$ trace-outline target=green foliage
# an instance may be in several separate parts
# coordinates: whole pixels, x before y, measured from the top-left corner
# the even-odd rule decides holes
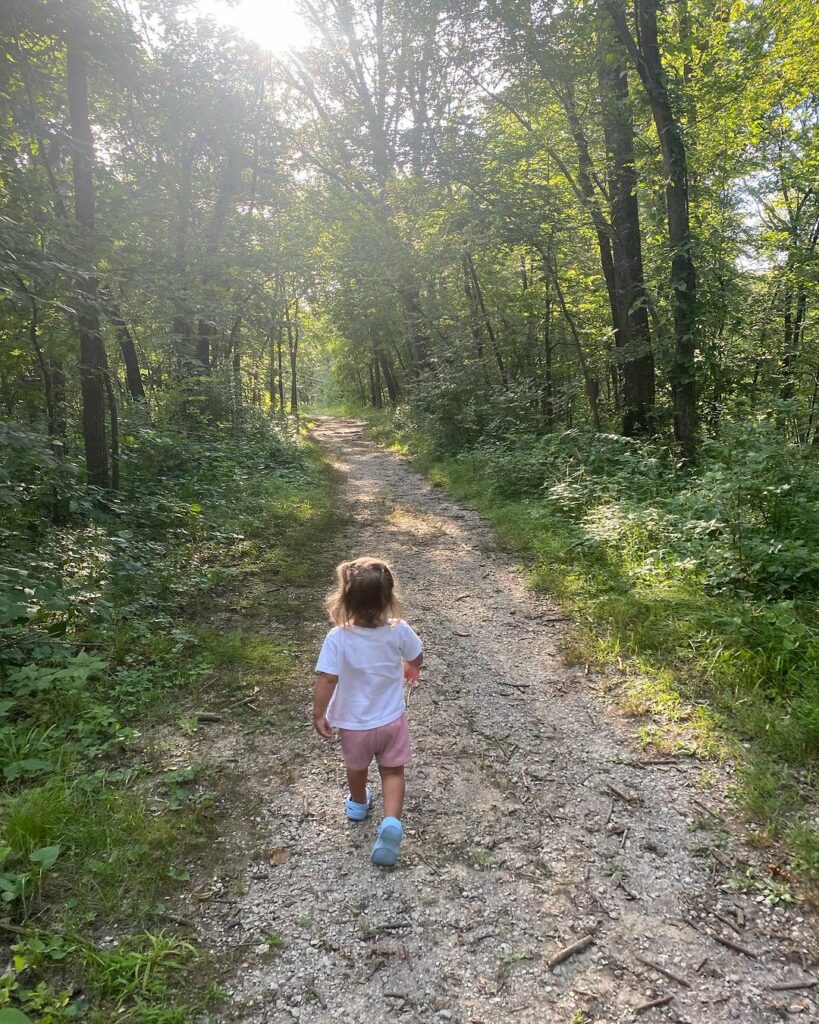
[[[201,835],[212,802],[201,762],[155,776],[136,746],[141,728],[152,721],[172,721],[201,704],[202,689],[216,672],[230,673],[239,667],[277,680],[290,671],[295,653],[293,636],[256,638],[209,628],[203,621],[214,588],[267,573],[296,584],[310,582],[321,546],[315,543],[332,521],[329,495],[310,451],[290,426],[250,412],[238,425],[191,420],[183,431],[176,416],[150,427],[137,422],[124,425],[122,459],[128,482],[119,495],[73,503],[61,493],[68,519],[53,522],[54,481],[37,489],[27,485],[34,461],[21,460],[8,475],[8,488],[24,496],[4,520],[6,547],[0,585],[0,772],[5,783],[0,800],[0,899],[7,912],[23,923],[35,913],[72,934],[100,922],[137,923],[151,920],[160,895],[191,878],[183,860]],[[5,1001],[40,1020],[108,1020],[106,1013],[144,1024],[186,1024],[213,995],[205,992],[200,1003],[175,996],[172,989],[190,968],[191,949],[169,938],[144,936],[125,940],[114,952],[77,943],[41,948],[33,938],[19,955],[27,961],[6,984]],[[90,1002],[81,1009],[48,979],[58,959],[80,974]],[[34,434],[31,450],[44,451]]]
[[[805,817],[805,803],[815,798],[813,781],[800,770],[819,756],[819,467],[810,453],[785,441],[770,419],[725,428],[706,448],[697,469],[681,467],[670,450],[651,442],[575,431],[540,436],[522,433],[486,438],[457,455],[436,460],[437,447],[425,433],[399,419],[393,427],[387,418],[374,428],[383,439],[392,436],[409,455],[418,452],[431,477],[474,503],[493,521],[503,538],[529,556],[535,582],[564,602],[578,622],[568,649],[579,660],[632,659],[646,682],[628,692],[636,713],[652,709],[668,722],[684,720],[700,731],[703,752],[714,749],[714,728],[733,733],[750,747],[739,760],[740,796],[750,814],[784,836],[802,873],[815,878],[819,837]]]
[[[210,1005],[219,993],[213,986],[205,986],[199,999],[190,1002],[190,973],[203,958],[193,945],[170,936],[146,932],[106,948],[56,934],[42,933],[30,936],[12,946],[12,963],[0,982],[0,1004],[13,999],[22,1010],[7,1007],[0,1011],[0,1021],[7,1020],[9,1024],[31,1020],[20,1011],[35,1014],[40,1024],[51,1024],[79,1020],[97,1024],[116,1018],[136,1024],[185,1024]],[[79,997],[41,982],[29,988],[32,974],[50,966],[64,970],[70,965],[76,965]]]

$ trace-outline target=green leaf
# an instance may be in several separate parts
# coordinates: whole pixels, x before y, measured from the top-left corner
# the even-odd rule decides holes
[[[32,1020],[28,1016],[17,1010],[12,1008],[5,1008],[0,1011],[0,1024],[33,1024]]]
[[[43,871],[49,870],[53,867],[61,852],[61,845],[54,845],[36,850],[30,854],[30,860],[34,863],[39,865]]]

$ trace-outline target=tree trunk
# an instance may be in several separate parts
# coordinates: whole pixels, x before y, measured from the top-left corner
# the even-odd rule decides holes
[[[666,181],[666,207],[671,260],[670,276],[674,322],[675,351],[672,378],[675,438],[685,458],[690,461],[696,455],[696,411],[695,358],[698,334],[696,319],[696,272],[692,253],[689,214],[688,178],[686,146],[669,95],[659,46],[657,22],[658,0],[636,0],[635,4],[639,31],[639,43],[635,41],[627,25],[625,9],[619,0],[603,0],[613,19],[618,33],[641,79],[652,113],[659,140]]]
[[[200,318],[198,324],[195,352],[195,357],[197,364],[197,370],[201,373],[209,373],[211,369],[210,350],[210,338],[215,333],[215,329],[214,325]]]
[[[494,330],[491,320],[487,312],[482,291],[472,256],[468,252],[465,258],[470,275],[474,292],[484,323],[500,376],[503,387],[508,389],[508,378],[502,354]]]
[[[600,383],[591,373],[577,326],[573,317],[567,306],[559,279],[556,262],[553,256],[550,262],[546,256],[546,272],[550,275],[560,307],[571,334],[583,377],[586,396],[588,401],[594,427],[597,432],[602,431],[602,424],[599,406]]]
[[[598,76],[603,102],[603,123],[606,146],[609,156],[609,187],[614,265],[614,284],[617,309],[617,328],[614,333],[618,359],[623,374],[622,431],[627,436],[650,432],[652,425],[655,397],[655,371],[644,282],[642,248],[634,148],[634,130],[630,107],[625,51],[613,33],[609,23],[601,38]]]
[[[464,294],[467,301],[469,313],[469,325],[475,346],[476,354],[479,361],[483,360],[484,354],[482,333],[478,313],[478,307],[472,284],[472,277],[468,257],[465,252],[462,257],[463,279]]]
[[[119,435],[118,410],[110,373],[106,372],[105,377],[105,386],[110,418],[111,452],[111,486],[112,490],[118,490],[120,485],[120,460]]]
[[[298,414],[297,363],[297,359],[299,343],[299,327],[298,298],[294,303],[294,315],[292,321],[289,312],[289,306],[285,303],[285,319],[287,332],[291,382],[290,414]]]
[[[229,347],[232,353],[232,369],[234,400],[234,404],[237,414],[241,412],[243,404],[241,365],[241,330],[242,316],[238,315],[235,319],[232,326],[229,341]]]
[[[126,373],[126,383],[129,394],[134,401],[144,401],[145,395],[134,339],[118,305],[114,302],[110,302],[111,321],[115,328],[116,334]]]
[[[377,345],[375,348],[375,354],[380,364],[390,401],[393,405],[398,402],[399,394],[399,389],[393,373],[388,356],[381,346]]]
[[[279,411],[280,415],[284,416],[285,412],[283,372],[283,324],[279,320],[277,331],[277,357],[278,379]]]
[[[275,413],[275,328],[271,328],[267,338],[267,393],[270,400],[270,410]]]
[[[81,11],[68,31],[67,67],[66,76],[71,134],[72,173],[75,202],[75,216],[80,229],[80,245],[83,276],[78,282],[78,330],[80,345],[79,365],[83,410],[82,417],[88,481],[92,486],[108,487],[110,482],[105,415],[106,396],[107,358],[100,330],[95,269],[95,198],[93,176],[94,150],[89,115],[86,53],[88,34]]]
[[[376,353],[374,350],[372,362],[374,406],[379,409],[383,408],[383,399],[381,373],[379,361]]]
[[[423,314],[420,297],[417,287],[411,283],[401,289],[400,294],[412,351],[415,363],[421,368],[428,363],[428,337],[424,327]]]

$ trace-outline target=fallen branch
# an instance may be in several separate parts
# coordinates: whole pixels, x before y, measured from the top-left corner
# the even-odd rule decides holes
[[[229,705],[226,710],[232,710],[242,706],[252,704],[253,701],[257,699],[258,693],[257,689],[252,695],[248,696]]]
[[[717,932],[710,935],[714,940],[726,947],[743,954],[754,960],[758,960],[758,956],[754,951],[731,939],[721,936]]]
[[[705,811],[723,824],[725,824],[724,818],[717,812],[713,810],[697,798],[693,798],[692,801],[698,807]]]
[[[641,1014],[653,1008],[668,1005],[672,1000],[674,996],[663,996],[644,1003],[637,1006],[633,1011],[637,1014]]]
[[[642,798],[636,795],[632,796],[625,793],[610,782],[605,783],[605,785],[608,790],[614,795],[623,801],[630,804],[641,802]]]
[[[656,971],[684,987],[691,988],[690,982],[682,976],[678,975],[671,970],[636,953],[635,958],[644,965]]]
[[[721,914],[715,913],[714,916],[725,925],[738,934],[742,935],[742,930],[739,925]]]
[[[768,988],[773,991],[788,991],[806,988],[810,988],[819,985],[819,979],[813,978],[802,979],[786,982],[771,983]]]
[[[591,933],[576,941],[560,950],[547,961],[547,967],[551,969],[573,956],[583,951],[591,945],[594,941],[594,937]]]

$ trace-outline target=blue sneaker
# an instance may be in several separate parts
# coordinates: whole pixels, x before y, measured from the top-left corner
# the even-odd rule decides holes
[[[368,786],[365,791],[367,799],[365,803],[358,803],[352,800],[349,794],[345,804],[347,818],[352,821],[362,821],[366,819],[370,812],[372,804],[372,795]]]
[[[372,863],[378,866],[393,866],[397,861],[404,832],[401,822],[396,817],[386,817],[381,823],[378,830],[377,838],[372,851],[371,857]]]

